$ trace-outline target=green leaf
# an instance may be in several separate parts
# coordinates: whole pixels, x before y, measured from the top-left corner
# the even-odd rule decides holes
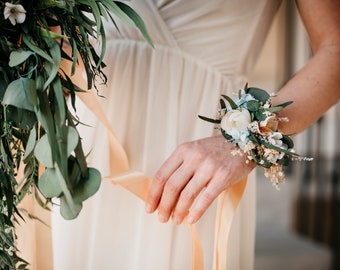
[[[213,123],[218,124],[222,121],[218,119],[214,119],[199,115],[198,116],[199,118],[205,121],[206,121]]]
[[[10,246],[14,246],[12,245],[14,244],[12,239],[5,233],[2,231],[0,231],[0,236],[3,241],[8,245]]]
[[[278,106],[283,108],[293,103],[293,101],[289,101],[285,102],[281,104],[277,105]]]
[[[260,102],[256,100],[249,100],[246,104],[248,110],[251,111],[255,112],[256,111],[260,108]]]
[[[220,106],[222,110],[225,109],[226,109],[226,105],[224,100],[222,99],[220,99]]]
[[[58,44],[55,40],[48,38],[44,39],[49,48],[50,55],[52,56],[53,61],[45,64],[45,70],[46,70],[49,77],[48,78],[45,82],[43,87],[43,91],[44,90],[49,86],[56,76],[60,67],[61,59],[60,48]]]
[[[62,174],[57,163],[55,163],[54,166],[56,170],[56,175],[59,182],[59,184],[62,190],[63,196],[65,200],[61,205],[61,209],[62,209],[67,210],[67,212],[65,212],[65,216],[63,215],[63,211],[61,210],[62,214],[65,219],[70,219],[71,217],[75,218],[79,213],[82,207],[82,204],[74,202],[73,198],[70,191],[68,187],[68,184],[66,180]],[[63,200],[60,197],[61,201]]]
[[[54,7],[65,8],[65,1],[49,0],[42,0],[38,1],[34,1],[33,3],[35,3],[34,8],[37,10],[41,9],[42,10]]]
[[[23,36],[23,41],[27,47],[33,51],[35,53],[39,55],[43,58],[51,63],[54,63],[53,59],[41,49],[37,46],[36,47],[35,43],[30,35],[28,34],[23,33],[22,38]]]
[[[32,51],[18,50],[16,51],[12,51],[9,57],[9,66],[12,67],[19,65],[27,60],[33,53]]]
[[[153,47],[154,46],[152,41],[151,38],[148,33],[145,25],[143,21],[139,15],[129,6],[122,2],[118,2],[118,0],[116,3],[119,8],[124,11],[125,15],[126,13],[130,19],[134,22],[135,26],[139,29],[142,34],[144,38],[148,43],[149,45]]]
[[[223,130],[222,128],[220,129],[223,136],[227,141],[233,141],[233,137],[225,132],[225,130]]]
[[[30,132],[30,134],[26,145],[24,157],[23,161],[26,162],[33,152],[35,146],[37,135],[36,129],[37,128],[33,127]]]
[[[74,151],[77,146],[79,141],[79,137],[78,133],[76,129],[70,126],[68,126],[67,129],[67,156],[70,156],[73,151]]]
[[[9,105],[7,105],[5,111],[6,109],[6,121],[16,127],[20,129],[30,130],[34,125],[37,121],[37,120],[36,116],[34,112],[22,109]]]
[[[255,145],[259,146],[260,144],[256,137],[253,133],[250,132],[249,136],[249,140],[253,142]]]
[[[238,108],[237,104],[233,101],[233,99],[228,96],[224,95],[221,96],[226,99],[230,105],[232,109],[237,109]]]
[[[270,96],[265,90],[258,88],[251,87],[246,90],[246,93],[250,94],[256,99],[260,101],[261,101],[264,105],[269,98],[270,98]]]
[[[96,26],[98,30],[99,29],[102,27],[102,24],[100,10],[97,5],[97,1],[87,0],[80,0],[76,1],[78,2],[85,5],[89,6],[91,10],[91,12],[96,22]]]
[[[101,175],[99,171],[97,169],[93,168],[89,168],[88,171],[88,177],[87,179],[83,179],[78,186],[74,189],[73,198],[74,202],[77,203],[84,201],[93,195],[97,192],[100,186],[101,182]]]
[[[260,143],[264,145],[265,147],[275,150],[279,152],[285,153],[291,156],[299,156],[298,154],[291,152],[288,150],[275,146],[266,142],[262,140],[260,140]]]
[[[106,0],[101,0],[102,4],[112,13],[116,15],[123,23],[129,26],[133,27],[135,26],[133,21],[131,19],[118,5],[120,2],[116,1]]]
[[[67,38],[67,36],[51,31],[41,27],[39,27],[40,33],[42,37],[47,38],[59,39],[63,39]]]
[[[274,113],[279,111],[286,107],[287,106],[293,103],[292,101],[288,101],[288,102],[283,103],[279,105],[268,108],[267,110]]]
[[[34,153],[39,162],[41,162],[44,166],[49,168],[53,168],[53,160],[52,156],[51,147],[49,143],[47,134],[44,134],[37,143],[34,150]]]
[[[15,106],[15,107],[31,111],[34,111],[34,107],[29,96],[29,91],[34,91],[35,89],[35,81],[31,79],[25,78],[20,78],[18,79],[13,81],[9,84],[7,88],[2,102],[3,104]]]
[[[264,121],[267,117],[265,113],[266,110],[264,109],[260,109],[254,112],[254,114],[255,118],[260,121]]]
[[[55,120],[57,124],[62,125],[65,123],[66,112],[65,99],[63,92],[61,81],[58,76],[53,82],[51,86],[53,90],[55,97]]]
[[[290,149],[294,148],[294,142],[289,136],[285,135],[283,135],[282,142],[286,144],[287,144],[288,148]]]
[[[74,204],[71,206],[69,205],[68,201],[65,196],[61,196],[60,199],[60,213],[63,218],[67,220],[71,220],[76,218],[79,214],[82,208],[82,203],[78,203]]]
[[[62,194],[62,189],[57,178],[56,169],[52,168],[47,168],[41,176],[38,182],[38,186],[41,193],[47,198],[53,198],[58,197]]]
[[[5,251],[1,250],[0,251],[0,262],[2,262],[6,265],[10,267],[9,269],[13,269],[13,263],[11,258]],[[5,267],[4,269],[6,269]]]

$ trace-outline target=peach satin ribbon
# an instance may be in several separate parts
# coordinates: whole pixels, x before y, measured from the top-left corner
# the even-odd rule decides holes
[[[151,180],[151,178],[140,172],[131,171],[126,153],[117,138],[93,91],[88,91],[85,93],[79,93],[78,96],[106,127],[109,135],[110,159],[110,175],[104,178],[126,189],[145,201]],[[227,270],[227,250],[228,238],[234,215],[243,193],[246,185],[247,179],[243,180],[227,189],[219,196],[218,201],[216,217],[215,234],[214,259],[213,270]],[[20,250],[23,257],[29,261],[33,270],[44,270],[53,269],[52,243],[51,232],[50,228],[40,222],[33,220],[28,220],[29,225],[17,226]],[[192,270],[204,270],[203,251],[201,245],[200,240],[194,225],[187,224],[191,235],[192,243]],[[26,199],[27,203],[23,203],[21,206],[34,213],[48,224],[50,224],[50,213],[47,211],[43,211],[36,204],[33,197]],[[86,80],[81,76],[72,76],[72,81],[82,89],[87,89]],[[65,71],[70,70],[71,64],[69,61],[64,61],[60,64]]]
[[[78,96],[97,117],[103,123],[107,130],[109,135],[110,159],[110,171],[111,175],[104,178],[115,184],[123,187],[145,201],[151,180],[151,178],[140,172],[132,171],[130,169],[127,156],[122,146],[117,139],[113,130],[93,91],[89,91],[86,93],[79,93]],[[220,195],[218,201],[216,220],[214,258],[214,270],[225,270],[227,266],[227,262],[226,258],[228,237],[230,230],[234,214],[239,203],[246,185],[247,179],[243,180],[229,188]],[[203,251],[201,245],[200,240],[194,225],[187,224],[191,235],[192,243],[192,270],[204,270]]]

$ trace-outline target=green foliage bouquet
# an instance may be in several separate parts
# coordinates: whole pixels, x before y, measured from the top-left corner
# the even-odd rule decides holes
[[[60,210],[63,217],[69,220],[77,217],[82,207],[82,202],[92,195],[98,190],[101,180],[100,173],[94,168],[88,168],[76,125],[80,122],[70,111],[66,102],[65,92],[67,92],[73,107],[75,106],[76,91],[86,91],[73,83],[69,74],[75,74],[78,62],[83,62],[86,73],[88,89],[95,87],[95,79],[99,77],[104,84],[106,80],[103,59],[105,52],[105,32],[102,19],[111,20],[116,26],[115,17],[131,26],[137,27],[148,42],[152,44],[142,20],[131,7],[121,1],[103,0],[0,0],[0,116],[0,269],[26,269],[27,263],[18,256],[14,226],[17,217],[23,218],[17,205],[26,195],[31,194],[44,207],[48,208],[52,198],[60,198]],[[101,53],[96,52],[89,40],[101,38]],[[63,70],[60,63],[65,60],[72,62],[71,71]]]

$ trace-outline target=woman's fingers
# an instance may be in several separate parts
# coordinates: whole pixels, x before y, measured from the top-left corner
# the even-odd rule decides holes
[[[174,210],[172,217],[173,222],[178,225],[179,224],[183,222],[184,218],[188,215],[190,208],[193,204],[195,200],[202,191],[206,186],[210,179],[210,177],[205,174],[200,174],[198,173],[194,175],[194,176],[191,180],[183,189],[180,194],[175,207]]]
[[[175,224],[180,224],[187,215],[189,223],[195,223],[204,213],[211,204],[224,189],[236,182],[249,173],[254,166],[250,165],[246,165],[246,157],[234,156],[231,153],[234,146],[231,144],[227,144],[222,136],[216,137],[203,139],[181,145],[177,149],[161,167],[155,176],[152,182],[147,200],[146,210],[150,213],[158,209],[159,220],[162,222],[167,222],[171,216]]]
[[[158,214],[160,222],[167,222],[173,211],[177,203],[179,197],[182,191],[191,179],[194,173],[192,169],[186,165],[182,164],[169,178],[164,186],[161,198],[158,207]]]

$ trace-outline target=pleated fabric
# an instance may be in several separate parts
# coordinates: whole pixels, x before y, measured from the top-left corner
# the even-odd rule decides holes
[[[130,5],[141,15],[155,44],[155,48],[151,48],[135,29],[119,24],[120,34],[110,22],[105,24],[107,33],[106,74],[108,78],[107,85],[99,87],[99,101],[128,156],[132,168],[152,176],[165,160],[180,143],[210,136],[215,132],[213,125],[198,119],[198,114],[214,117],[221,93],[233,96],[247,81],[247,75],[253,67],[280,1],[212,0],[135,0]],[[146,214],[143,202],[125,190],[103,180],[100,191],[84,203],[84,208],[76,220],[66,221],[61,218],[57,207],[53,210],[52,219],[54,270],[60,270],[183,270],[191,268],[191,245],[190,236],[186,227],[159,223],[156,215]],[[255,180],[251,174],[242,200],[236,214],[230,235],[227,259],[228,270],[252,269],[254,256],[255,204]],[[103,176],[109,175],[109,153],[106,129],[82,103],[77,101],[77,114],[86,125],[79,127],[84,147],[89,154],[88,164],[99,169]],[[216,203],[214,203],[197,224],[204,251],[205,269],[212,269]]]

